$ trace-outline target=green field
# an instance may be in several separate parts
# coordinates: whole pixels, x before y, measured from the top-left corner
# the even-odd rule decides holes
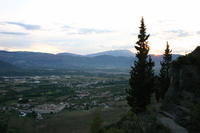
[[[99,72],[92,72],[88,73],[61,75],[24,76],[4,77],[0,77],[0,109],[1,125],[6,124],[9,131],[13,133],[88,133],[90,128],[91,123],[96,113],[100,113],[101,117],[104,120],[103,125],[108,125],[117,121],[127,112],[128,108],[125,99],[126,94],[125,90],[128,86],[128,74],[123,74],[116,72]],[[31,111],[38,106],[43,106],[47,104],[56,106],[62,103],[69,105],[57,113],[45,113],[35,112]],[[40,113],[43,118],[38,120],[37,113]],[[26,116],[22,116],[22,112],[33,112],[31,113],[26,113]]]
[[[116,108],[104,109],[94,109],[87,111],[74,111],[72,112],[64,111],[52,117],[47,120],[43,121],[42,124],[37,127],[37,129],[38,133],[56,133],[54,132],[61,133],[88,133],[90,128],[91,123],[97,111],[98,112],[99,112],[104,122],[103,125],[108,125],[112,123],[116,122],[126,113],[128,109],[126,107],[122,108],[120,108],[114,107]]]
[[[106,109],[104,108],[94,108],[90,110],[74,111],[72,111],[64,110],[56,114],[49,114],[45,116],[45,119],[39,121],[35,119],[30,116],[26,117],[21,117],[17,116],[16,112],[2,113],[1,114],[1,118],[7,116],[6,121],[8,122],[8,126],[9,130],[18,133],[56,133],[88,133],[90,129],[91,123],[96,114],[99,113],[103,121],[103,125],[105,126],[113,123],[118,121],[121,117],[125,115],[129,108],[127,106],[125,102],[118,102],[112,107]]]

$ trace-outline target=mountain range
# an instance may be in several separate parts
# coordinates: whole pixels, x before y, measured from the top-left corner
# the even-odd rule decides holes
[[[109,51],[107,51],[91,54],[89,54],[85,56],[92,57],[103,55],[108,55],[117,57],[121,56],[128,57],[132,57],[136,55],[132,52],[128,50],[113,50]]]
[[[128,69],[132,64],[133,66],[133,62],[135,59],[135,54],[131,52],[128,50],[114,50],[112,51],[107,51],[93,54],[85,55],[80,55],[69,53],[65,53],[53,54],[37,52],[18,52],[0,51],[0,59],[2,62],[10,64],[13,68],[32,69],[47,69],[45,68],[52,69],[67,69],[96,68],[104,68],[102,69],[111,68],[123,68]],[[162,58],[162,56],[156,56],[152,55],[152,58],[155,62],[155,68],[159,68],[159,63]],[[0,69],[4,69],[4,65],[0,64]],[[181,55],[173,55],[173,58],[176,58]]]

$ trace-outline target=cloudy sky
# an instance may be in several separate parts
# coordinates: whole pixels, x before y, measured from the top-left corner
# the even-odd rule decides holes
[[[179,53],[184,54],[189,52],[199,45],[200,45],[200,21],[199,14],[200,10],[199,6],[200,4],[199,0],[0,0],[0,50],[19,51],[31,51],[55,53],[63,52],[67,52],[81,54],[86,54],[109,50],[128,49],[134,51],[134,45],[137,40],[137,35],[139,31],[140,20],[143,15],[147,27],[147,31],[150,35],[149,44],[151,48],[151,53],[158,54],[162,53],[168,40],[174,53]]]

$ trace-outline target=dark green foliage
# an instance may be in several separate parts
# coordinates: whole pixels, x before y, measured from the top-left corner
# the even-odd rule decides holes
[[[149,95],[149,99],[150,97],[153,92],[153,91],[155,84],[155,76],[153,68],[155,65],[155,64],[152,60],[151,56],[149,56],[148,61],[147,74],[148,72],[148,86],[150,91]],[[150,98],[149,101],[150,103]]]
[[[35,125],[33,120],[29,118],[25,117],[19,117],[17,112],[13,111],[5,111],[1,112],[0,110],[0,133],[35,133],[35,129],[34,125]]]
[[[133,112],[142,112],[146,110],[146,104],[147,106],[150,102],[150,98],[152,90],[153,84],[153,77],[154,73],[152,67],[153,69],[154,64],[150,56],[148,60],[148,57],[149,47],[147,39],[149,38],[149,35],[146,34],[146,29],[143,18],[142,18],[141,22],[140,31],[138,38],[139,39],[136,43],[136,45],[135,47],[137,51],[136,58],[137,56],[137,60],[135,61],[134,62],[134,66],[131,67],[130,76],[129,83],[131,88],[127,90],[128,95],[127,98],[128,103],[131,107]]]
[[[91,133],[99,133],[102,127],[103,119],[102,121],[101,117],[99,113],[96,113],[91,125],[90,132]]]
[[[113,133],[170,133],[170,129],[161,124],[157,119],[156,114],[148,112],[148,111],[139,114],[133,113],[135,112],[130,111],[116,123],[112,125],[111,126],[106,128],[104,131],[110,131],[110,130],[117,131]],[[108,132],[104,132],[106,133]]]
[[[200,46],[198,46],[193,52],[184,56],[179,57],[177,60],[172,62],[173,67],[178,68],[179,68],[183,65],[192,65],[197,66],[200,71]]]
[[[0,120],[0,133],[7,133],[8,131],[8,125],[7,124],[4,120]]]
[[[159,123],[155,123],[151,125],[152,126],[148,128],[145,130],[149,133],[171,133],[171,130],[167,127],[166,127]]]
[[[196,104],[194,105],[193,105],[190,111],[190,117],[191,115],[190,121],[190,125],[189,130],[193,133],[198,133],[196,132],[200,131],[200,104]]]
[[[115,128],[111,128],[109,129],[105,130],[101,133],[125,133],[124,130]]]
[[[9,115],[7,113],[0,111],[0,133],[8,133],[8,123]]]
[[[33,112],[28,114],[27,116],[31,118],[36,119],[37,115],[37,114],[34,110]]]
[[[159,94],[160,92],[159,96],[163,99],[164,99],[165,93],[166,93],[170,83],[169,72],[170,65],[172,60],[172,53],[171,55],[172,50],[169,49],[169,46],[168,41],[167,43],[164,55],[163,56],[163,60],[160,62],[161,66],[159,77],[160,85],[160,89]],[[159,98],[158,99],[159,101]]]

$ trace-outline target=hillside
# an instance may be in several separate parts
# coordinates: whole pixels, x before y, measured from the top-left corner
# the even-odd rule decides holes
[[[199,126],[200,120],[200,113],[199,115],[200,107],[200,74],[199,76],[200,70],[200,47],[197,47],[194,51],[189,54],[185,56],[180,57],[176,60],[174,61],[169,74],[170,74],[170,85],[164,99],[163,104],[163,110],[175,121],[181,125],[189,130],[189,132],[194,133],[198,133],[200,129],[200,124]]]
[[[117,57],[109,56],[105,55],[92,57],[81,56],[65,55],[67,54],[62,55],[59,54],[57,55],[45,53],[23,52],[13,52],[1,51],[0,53],[0,57],[3,61],[8,62],[14,65],[25,68],[54,68],[58,69],[81,68],[97,68],[101,67],[108,68],[125,68],[129,66],[132,62],[133,58],[129,57]]]
[[[97,53],[91,54],[86,55],[86,56],[91,57],[99,56],[104,55],[108,55],[118,57],[120,56],[131,57],[135,56],[135,54],[128,50],[114,50],[110,51],[106,51]]]
[[[87,68],[85,69],[96,68],[104,68],[102,69],[111,68],[118,68],[129,69],[135,59],[133,55],[131,56],[127,56],[127,54],[123,54],[124,51],[117,50],[119,51],[112,51],[111,53],[107,52],[111,55],[106,55],[104,54],[102,55],[99,53],[91,56],[93,57],[83,56],[77,55],[69,53],[51,54],[47,53],[29,52],[16,52],[0,51],[0,57],[2,61],[7,62],[14,65],[22,68],[35,69],[51,68],[56,69],[72,69],[70,68],[77,69],[82,69]],[[156,65],[155,68],[157,70],[159,69],[160,63],[159,65],[161,58],[162,60],[162,56],[153,56],[152,54],[152,59],[154,60]],[[175,59],[178,55],[174,55]],[[119,55],[120,53],[120,56],[116,56]]]
[[[185,56],[183,56],[179,58],[175,61],[173,63],[174,67],[180,67],[182,65],[194,65],[200,68],[200,47],[199,45],[196,49],[189,54]]]
[[[9,63],[2,61],[0,61],[0,72],[14,71],[16,71],[18,69],[20,68],[18,68],[13,65],[12,65]]]

